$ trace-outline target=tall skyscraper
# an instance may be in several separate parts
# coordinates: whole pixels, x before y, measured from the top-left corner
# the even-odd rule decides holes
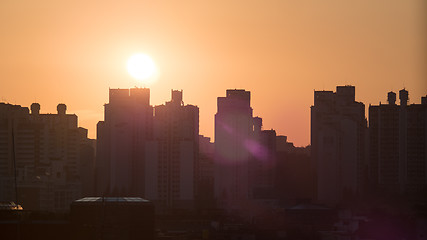
[[[418,195],[427,193],[427,96],[421,98],[421,104],[408,104],[408,91],[403,89],[399,91],[400,106],[396,104],[396,93],[392,92],[388,92],[388,103],[369,106],[370,159],[371,181],[375,191],[396,194],[404,194],[408,196]]]
[[[199,143],[199,110],[197,106],[183,104],[182,91],[172,90],[172,99],[165,104],[153,107],[149,104],[149,88],[133,88],[131,89],[110,89],[110,102],[105,105],[105,121],[98,122],[98,134],[96,168],[97,172],[97,194],[115,196],[137,196],[145,198],[151,201],[155,204],[158,211],[163,212],[179,208],[193,208],[198,175]]]
[[[28,108],[15,105],[0,103],[0,195],[1,201],[14,201],[17,196],[18,201],[25,209],[32,210],[59,211],[67,211],[71,202],[81,197],[83,193],[92,194],[92,177],[91,171],[94,159],[93,140],[87,139],[87,129],[77,127],[77,116],[73,114],[66,114],[66,104],[58,104],[58,114],[40,114],[40,104],[34,102],[31,106],[31,114]],[[17,186],[15,190],[14,178],[16,172]]]
[[[331,91],[314,91],[314,104],[311,108],[311,154],[317,174],[317,200],[326,204],[336,204],[346,198],[357,195],[361,193],[366,179],[366,171],[367,165],[366,158],[367,150],[366,152],[367,122],[365,116],[365,107],[363,103],[355,101],[355,86],[337,86],[335,93]]]
[[[144,196],[145,190],[144,168],[145,162],[145,143],[152,138],[152,129],[153,109],[149,102],[150,92],[148,88],[133,88],[131,89],[109,89],[109,103],[105,105],[104,121],[100,121],[97,126],[97,135],[96,180],[96,191],[98,195],[127,196]]]
[[[224,209],[230,212],[236,212],[242,216],[249,216],[256,213],[256,209],[258,209],[273,205],[277,202],[277,197],[275,193],[276,175],[276,132],[273,130],[262,130],[262,118],[252,116],[252,109],[250,105],[250,91],[234,89],[226,91],[226,97],[218,97],[218,108],[215,118],[215,140],[214,169],[215,173],[214,188],[217,207]]]
[[[252,140],[253,130],[253,124],[252,109],[250,105],[250,92],[243,90],[226,90],[226,97],[218,97],[217,106],[217,112],[215,116],[215,197],[220,208],[231,210],[236,209],[240,209],[244,203],[248,201],[250,197],[249,176],[249,165],[251,154],[248,148]]]
[[[182,91],[172,90],[172,99],[165,104],[154,107],[153,133],[153,137],[146,147],[145,187],[146,191],[145,197],[155,203],[159,211],[168,211],[169,209],[184,208],[194,208],[195,191],[198,177],[199,141],[199,110],[197,106],[189,105],[184,105],[183,100]]]

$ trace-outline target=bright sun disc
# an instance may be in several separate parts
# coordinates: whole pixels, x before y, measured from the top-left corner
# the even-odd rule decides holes
[[[136,54],[132,56],[128,59],[127,65],[127,69],[130,75],[134,78],[138,80],[147,80],[155,76],[156,70],[156,66],[154,62],[148,55],[142,54]]]

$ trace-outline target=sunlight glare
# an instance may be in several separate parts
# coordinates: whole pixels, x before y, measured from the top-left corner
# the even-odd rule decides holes
[[[130,57],[127,63],[127,69],[129,74],[134,78],[140,81],[145,83],[153,81],[157,71],[157,68],[154,62],[148,55],[140,53],[138,53]]]

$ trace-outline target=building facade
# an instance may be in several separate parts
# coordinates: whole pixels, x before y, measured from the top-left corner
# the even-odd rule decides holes
[[[271,202],[278,198],[275,191],[276,179],[277,156],[276,131],[272,129],[270,130],[262,130],[262,119],[256,116],[253,120],[253,133],[252,140],[247,144],[249,152],[251,153],[251,157],[249,167],[249,177],[250,195],[251,199],[264,203]]]
[[[97,145],[96,168],[96,193],[100,196],[136,196],[143,197],[145,193],[145,180],[143,172],[145,171],[145,146],[147,142],[152,139],[152,134],[153,108],[150,104],[150,92],[148,88],[133,88],[131,89],[109,89],[109,103],[105,104],[104,121],[100,121],[97,126]]]
[[[197,106],[191,105],[183,105],[183,91],[172,90],[172,99],[163,105],[154,106],[153,135],[152,140],[148,142],[146,149],[145,186],[146,192],[145,197],[154,202],[160,211],[172,209],[190,209],[194,208],[194,201],[196,193],[196,186],[198,177],[199,147],[199,110]]]
[[[337,86],[336,92],[328,91],[314,91],[314,104],[311,108],[311,155],[314,168],[317,174],[317,200],[322,203],[334,205],[346,199],[350,199],[354,196],[362,194],[367,176],[367,122],[365,116],[365,107],[363,103],[355,101],[355,86]]]
[[[392,92],[388,92],[388,103],[369,106],[370,159],[370,170],[371,184],[375,191],[394,194],[404,194],[408,196],[420,196],[427,193],[427,96],[421,98],[421,104],[408,104],[409,96],[408,91],[402,88],[399,92],[400,105],[396,104],[396,93]]]
[[[215,199],[218,207],[230,212],[236,211],[245,214],[254,214],[257,208],[267,205],[272,205],[275,201],[276,197],[274,191],[275,184],[276,148],[276,132],[273,130],[262,130],[262,118],[252,116],[253,111],[250,105],[250,91],[235,89],[226,91],[226,97],[218,97],[218,108],[215,118],[215,136],[214,173],[215,177],[214,184]]]
[[[85,194],[91,194],[93,184],[92,173],[94,157],[94,140],[87,139],[87,130],[77,126],[77,116],[73,114],[66,114],[66,104],[58,104],[58,114],[40,114],[40,104],[34,102],[31,106],[31,114],[28,108],[15,105],[0,103],[0,175],[1,181],[0,190],[0,197],[2,201],[18,201],[26,210],[57,211],[67,211],[71,202]]]
[[[214,208],[214,143],[211,142],[210,138],[199,135],[199,159],[198,170],[197,190],[196,199],[197,203],[196,207],[200,209],[210,209]]]
[[[218,207],[229,210],[235,210],[239,209],[248,202],[250,196],[249,179],[249,164],[251,155],[246,145],[252,140],[253,124],[252,109],[250,105],[250,92],[243,90],[226,90],[226,97],[218,97],[217,106],[217,112],[215,115],[215,197],[217,201]]]
[[[194,200],[197,190],[196,183],[198,178],[199,140],[199,110],[197,106],[183,104],[182,91],[172,90],[172,100],[162,105],[152,107],[149,102],[150,93],[148,88],[133,88],[131,89],[110,89],[110,101],[105,106],[105,120],[98,123],[98,133],[96,166],[97,182],[96,186],[97,194],[104,196],[133,196],[146,198],[153,202],[159,212],[167,212],[172,209],[186,209],[194,207]]]

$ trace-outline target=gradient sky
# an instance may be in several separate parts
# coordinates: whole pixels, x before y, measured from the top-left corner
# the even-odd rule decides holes
[[[1,0],[0,8],[0,101],[29,107],[32,102],[41,103],[41,113],[56,113],[56,104],[67,103],[68,113],[77,113],[80,126],[88,128],[90,137],[96,137],[96,123],[103,118],[103,104],[108,102],[108,88],[128,88],[142,85],[130,77],[126,69],[126,61],[133,53],[142,52],[151,56],[159,68],[160,75],[156,83],[151,84],[151,104],[158,105],[170,100],[170,89],[184,89],[184,103],[200,106],[200,133],[213,138],[217,96],[225,96],[225,89],[240,88],[251,91],[254,114],[263,118],[265,129],[275,129],[278,134],[285,135],[298,146],[310,144],[310,107],[313,103],[313,90],[335,90],[335,85],[356,85],[356,99],[368,105],[386,101],[387,92],[392,90],[396,92],[404,87],[408,90],[411,103],[420,103],[420,97],[427,94],[427,1],[376,0],[268,1],[113,1]]]

